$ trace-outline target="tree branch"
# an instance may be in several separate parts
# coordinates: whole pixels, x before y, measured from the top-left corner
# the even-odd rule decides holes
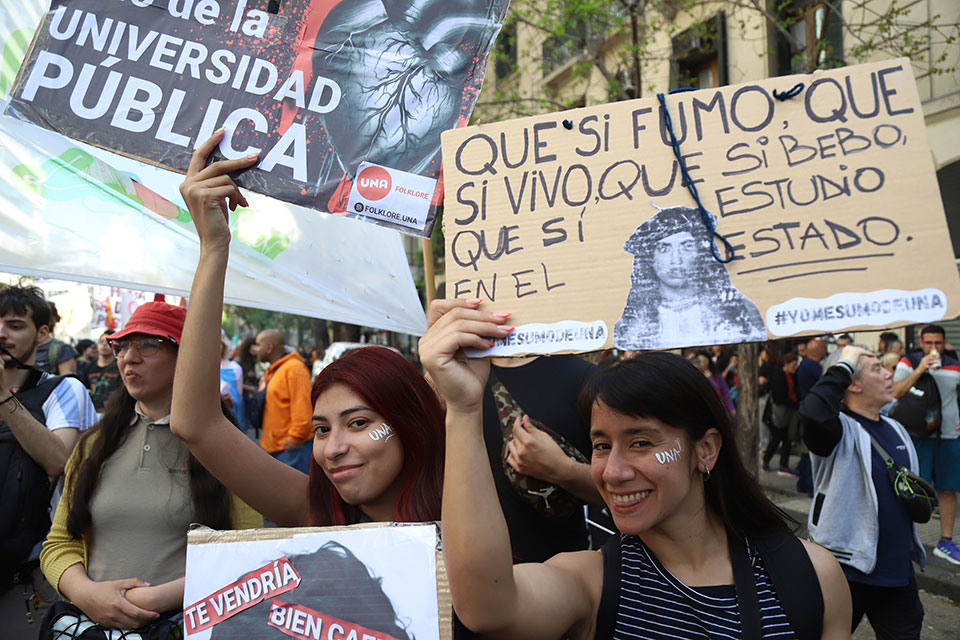
[[[507,98],[497,100],[483,101],[479,101],[475,103],[477,107],[484,106],[497,106],[506,104],[529,103],[545,104],[565,111],[570,106],[560,102],[549,98],[521,97]]]

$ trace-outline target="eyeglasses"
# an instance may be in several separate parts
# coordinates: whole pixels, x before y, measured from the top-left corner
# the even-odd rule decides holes
[[[123,339],[111,341],[111,346],[114,353],[117,357],[129,350],[132,345],[136,345],[138,351],[142,357],[149,358],[155,355],[163,343],[175,344],[173,341],[161,338],[153,337],[147,337],[136,339]]]

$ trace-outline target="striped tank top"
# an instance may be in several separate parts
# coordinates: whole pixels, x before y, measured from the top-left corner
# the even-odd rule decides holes
[[[740,614],[734,585],[688,587],[665,569],[637,536],[620,535],[620,572],[608,571],[606,557],[602,598],[598,613],[597,638],[610,637],[616,640],[710,640],[721,639],[738,640],[742,639]],[[756,581],[762,636],[765,640],[797,640],[757,550],[748,544],[747,551]],[[608,553],[609,543],[603,554]]]

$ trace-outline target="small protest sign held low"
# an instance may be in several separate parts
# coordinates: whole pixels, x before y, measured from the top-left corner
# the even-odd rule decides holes
[[[195,148],[222,126],[226,131],[218,155],[231,159],[259,153],[258,165],[235,178],[242,187],[317,210],[359,218],[408,233],[429,237],[443,191],[437,187],[440,170],[440,132],[466,124],[480,90],[490,50],[510,0],[419,0],[400,4],[368,0],[284,0],[275,13],[261,0],[52,0],[18,75],[6,113],[94,145],[183,173]],[[361,212],[347,207],[363,162],[386,166],[400,187],[428,194],[427,198],[399,199],[388,208],[370,205]]]
[[[478,297],[490,303],[487,307],[512,312],[513,333],[477,355],[514,355],[587,351],[612,347],[634,350],[758,341],[782,337],[930,322],[960,314],[960,284],[928,143],[921,106],[909,60],[899,59],[815,73],[647,98],[450,131],[443,134],[447,297]]]
[[[392,525],[370,524],[343,527],[233,531],[193,531],[189,532],[184,597],[184,629],[187,637],[195,640],[283,638],[346,640],[369,640],[450,639],[452,635],[452,607],[441,556],[437,550],[437,528],[433,525]]]

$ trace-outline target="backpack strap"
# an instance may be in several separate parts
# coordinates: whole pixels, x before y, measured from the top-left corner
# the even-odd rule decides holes
[[[29,413],[41,424],[45,424],[45,417],[43,411],[43,405],[47,399],[64,379],[68,377],[77,377],[71,373],[57,376],[51,376],[41,382],[40,380],[44,374],[40,370],[34,369],[31,373],[23,387],[17,392],[16,396]],[[8,429],[4,420],[0,419],[0,429]]]
[[[728,545],[741,623],[741,636],[743,640],[761,640],[762,632],[759,602],[757,596],[756,582],[752,566],[749,559],[747,549],[744,542],[728,532]]]
[[[595,638],[613,638],[621,591],[621,534],[611,536],[601,548],[603,559],[603,573],[601,599],[598,608]]]
[[[57,374],[59,370],[59,356],[64,343],[54,338],[51,342],[48,352],[47,371],[52,374]]]
[[[0,420],[0,532],[0,580],[5,580],[28,556],[33,546],[45,536],[50,526],[49,502],[53,488],[44,469],[24,449],[5,421]],[[34,368],[24,385],[17,394],[24,408],[41,424],[45,422],[43,404],[66,376],[56,376],[48,377],[37,384],[43,374]],[[16,532],[9,529],[9,523],[16,523]]]
[[[887,452],[877,441],[872,435],[868,433],[874,450],[878,453],[888,469],[896,466],[895,461]]]
[[[17,395],[25,405],[29,402],[39,402],[38,406],[42,405],[46,400],[63,381],[67,378],[74,378],[80,380],[76,374],[51,375],[42,380],[42,374],[33,378],[18,391]]]
[[[792,627],[800,640],[822,638],[824,603],[818,577],[808,554],[801,541],[795,535],[783,533],[764,537],[757,538],[755,542],[781,605]]]

